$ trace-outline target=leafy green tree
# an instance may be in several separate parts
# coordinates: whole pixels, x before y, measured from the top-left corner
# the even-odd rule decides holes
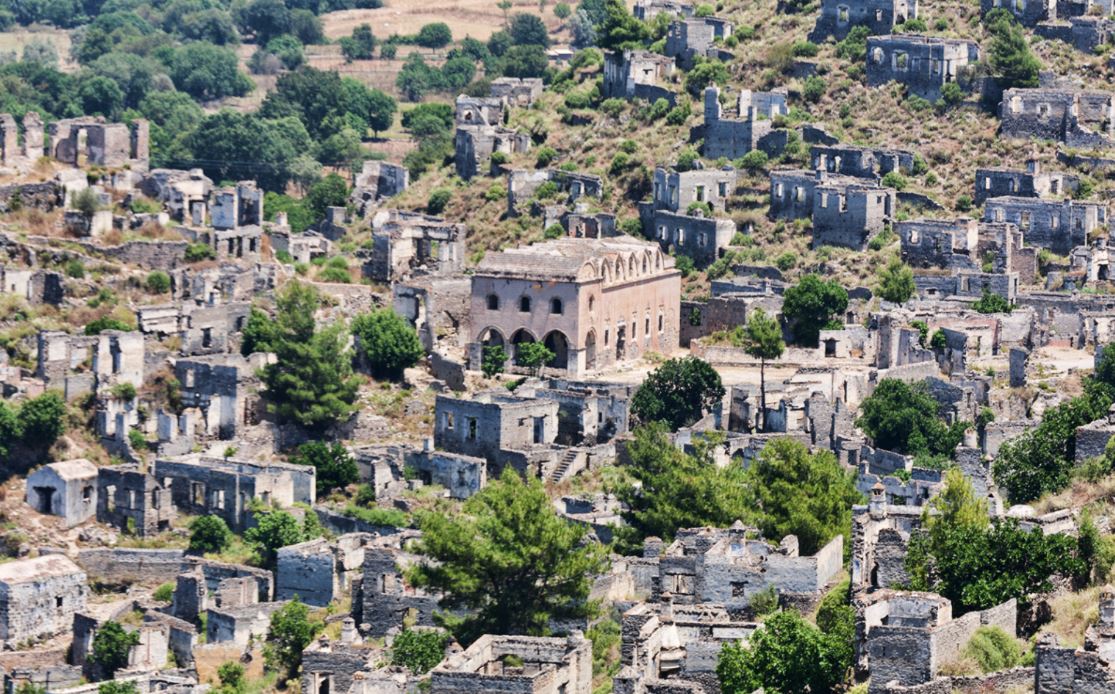
[[[253,87],[251,80],[239,71],[237,55],[230,49],[202,42],[193,42],[175,49],[168,63],[171,78],[179,89],[199,100],[212,100],[233,96],[242,96],[250,92]]]
[[[509,32],[513,43],[517,45],[537,45],[547,48],[550,44],[549,33],[539,16],[526,13],[518,13],[511,16]]]
[[[324,218],[328,207],[346,205],[349,191],[345,180],[336,173],[331,173],[311,185],[307,197],[307,202],[314,215],[319,219]]]
[[[237,662],[230,661],[224,663],[218,667],[217,675],[221,685],[217,690],[217,694],[242,694],[246,688],[245,669],[243,665]]]
[[[30,455],[26,462],[31,463],[45,456],[50,448],[65,429],[65,402],[60,392],[52,390],[25,402],[17,410],[15,427],[3,421],[8,419],[7,415],[0,414],[0,439],[5,436],[4,429],[18,434],[18,439],[9,443],[19,443]],[[0,448],[5,447],[3,440],[0,440]]]
[[[862,497],[855,487],[855,473],[844,469],[831,452],[822,450],[812,454],[804,444],[794,439],[781,437],[770,440],[746,471],[744,491],[751,511],[745,519],[754,523],[768,539],[778,540],[790,534],[798,536],[801,555],[812,555],[839,534],[851,540],[851,506],[862,501]]]
[[[312,150],[313,145],[309,134],[297,116],[289,115],[278,118],[263,118],[256,115],[245,115],[229,110],[222,110],[204,119],[201,125],[185,139],[185,146],[196,154],[206,175],[217,180],[230,180],[255,179],[266,190],[283,190],[292,176],[291,166],[301,155]]]
[[[504,55],[500,63],[500,71],[504,76],[521,78],[544,77],[548,67],[548,59],[545,49],[538,45],[512,45]]]
[[[485,377],[491,378],[504,371],[505,365],[510,357],[502,345],[492,345],[483,347],[481,369]]]
[[[911,589],[936,592],[950,599],[957,615],[973,610],[990,608],[1014,597],[1023,605],[1030,603],[1031,596],[1052,590],[1054,576],[1076,577],[1085,574],[1087,567],[1077,556],[1075,538],[1060,534],[1047,535],[1020,528],[1017,519],[994,519],[989,527],[983,528],[972,525],[943,524],[932,533],[920,532],[912,537],[906,560]]]
[[[633,396],[631,403],[631,412],[638,422],[645,423],[656,421],[664,422],[673,432],[696,422],[723,399],[725,392],[719,374],[705,361],[693,356],[667,361],[649,375]]]
[[[461,640],[467,643],[485,633],[545,635],[550,621],[583,618],[594,612],[594,605],[588,600],[592,577],[607,566],[601,545],[586,542],[587,527],[568,522],[556,513],[539,479],[524,480],[509,466],[503,474],[465,502],[460,513],[429,512],[420,517],[423,534],[418,548],[430,560],[415,565],[407,577],[413,584],[441,592],[443,607],[464,611],[464,616],[440,615],[439,619]]]
[[[317,492],[319,496],[339,488],[343,488],[356,482],[359,477],[358,467],[353,457],[344,446],[336,442],[330,444],[318,441],[304,443],[290,459],[291,463],[315,467]]]
[[[366,60],[372,58],[375,46],[375,38],[370,25],[365,23],[357,26],[353,31],[350,37],[342,38],[340,43],[342,52],[347,61],[358,59]]]
[[[649,37],[647,25],[635,18],[628,10],[622,0],[600,0],[598,8],[587,10],[586,16],[596,35],[596,46],[607,49],[620,49],[630,47],[640,47],[643,41]],[[581,8],[586,10],[585,3],[581,3]]]
[[[278,333],[278,326],[265,312],[253,306],[241,335],[241,355],[247,356],[253,353],[272,351],[272,345],[277,343]]]
[[[796,611],[784,611],[769,617],[761,628],[752,634],[746,647],[738,643],[728,643],[722,648],[716,670],[723,694],[749,694],[758,689],[785,694],[801,694],[836,691],[846,678],[849,663],[842,662],[839,645],[805,620]]]
[[[171,285],[171,281],[169,276],[165,271],[157,270],[148,274],[145,282],[145,286],[148,291],[154,294],[162,294],[170,291]]]
[[[670,543],[678,529],[708,526],[725,527],[751,516],[744,490],[745,474],[741,465],[730,465],[719,469],[711,456],[718,437],[695,437],[692,454],[680,450],[670,443],[665,425],[657,421],[637,428],[627,448],[631,481],[618,487],[615,493],[626,507],[622,514],[625,524],[616,530],[619,544],[625,553],[638,553],[645,538],[653,536]]]
[[[1002,628],[995,626],[980,626],[965,645],[964,654],[976,662],[984,673],[996,672],[1014,667],[1021,662],[1022,654],[1017,639],[1012,635],[1007,634]]]
[[[106,330],[112,330],[127,331],[131,330],[132,326],[117,319],[106,316],[94,320],[86,324],[83,332],[87,335],[97,335]]]
[[[265,662],[270,669],[284,673],[287,678],[296,677],[301,664],[303,651],[324,627],[323,623],[311,619],[308,608],[296,596],[293,600],[274,612],[271,616],[264,652]]]
[[[782,314],[791,323],[796,341],[805,346],[816,347],[819,342],[819,332],[830,325],[843,326],[836,317],[841,316],[848,306],[848,295],[845,289],[835,281],[825,281],[813,273],[803,277],[798,284],[785,290]]]
[[[442,661],[449,635],[439,630],[427,629],[405,629],[396,636],[391,648],[391,663],[397,666],[406,667],[415,675],[422,675],[428,672]]]
[[[761,396],[760,411],[763,420],[760,425],[761,430],[765,430],[766,399],[765,394],[765,364],[768,359],[777,359],[781,357],[785,349],[781,328],[777,320],[767,315],[761,308],[757,308],[750,317],[744,329],[744,350],[751,357],[760,359],[760,388]]]
[[[271,39],[266,46],[266,51],[279,59],[283,67],[288,70],[294,70],[301,66],[304,61],[303,43],[288,33]]]
[[[981,297],[972,304],[972,309],[981,314],[1011,313],[1012,309],[1012,305],[1007,299],[1000,295],[991,292],[985,288],[982,293]]]
[[[23,432],[16,408],[4,401],[0,400],[0,459],[9,460],[9,456],[13,447],[18,445],[23,436]]]
[[[428,92],[441,90],[443,85],[441,72],[427,64],[420,53],[410,53],[396,77],[396,87],[408,101],[417,102]]]
[[[1076,428],[1105,416],[1114,399],[1111,387],[1102,382],[1089,379],[1084,383],[1084,393],[1046,410],[1039,425],[1004,443],[1001,447],[992,469],[995,481],[1013,503],[1027,503],[1047,492],[1056,492],[1068,485],[1075,465]],[[1111,349],[1110,345],[1104,352],[1105,361]]]
[[[301,523],[289,512],[279,509],[272,509],[255,514],[256,525],[244,532],[244,540],[255,549],[265,567],[274,568],[277,557],[277,551],[283,547],[314,539],[321,534],[316,515],[310,510],[306,511],[306,516]]]
[[[111,678],[117,670],[126,666],[131,648],[138,645],[140,640],[138,632],[125,630],[120,624],[114,621],[108,621],[96,632],[93,641],[90,659],[101,668],[107,677]]]
[[[255,35],[257,45],[265,45],[271,39],[279,35],[291,33],[292,27],[291,12],[282,0],[251,0],[239,9],[236,18],[238,26],[242,32]]]
[[[686,91],[695,98],[703,98],[704,91],[707,87],[715,84],[722,85],[728,82],[730,75],[726,66],[720,60],[710,60],[698,64],[686,75],[685,84]]]
[[[386,308],[357,316],[352,322],[352,331],[358,340],[358,350],[372,372],[378,376],[394,379],[401,378],[405,369],[413,366],[421,360],[425,352],[414,329],[407,320],[396,314],[392,309]]]
[[[121,681],[111,680],[100,683],[98,687],[98,694],[138,694],[138,690],[135,681]]]
[[[1002,8],[996,8],[984,16],[984,24],[992,38],[989,51],[990,57],[989,61],[999,86],[1004,89],[1037,87],[1041,63],[1030,49],[1028,41],[1022,27],[1010,12]]]
[[[190,533],[189,551],[197,554],[212,553],[219,553],[225,549],[231,544],[233,537],[232,533],[223,518],[215,515],[206,515],[195,518],[190,524]]]
[[[916,291],[912,269],[904,263],[897,257],[893,257],[879,274],[879,282],[878,293],[882,299],[894,303],[903,304],[911,298]]]
[[[873,393],[860,404],[860,416],[856,423],[867,433],[877,447],[903,454],[941,456],[950,456],[955,448],[963,439],[963,433],[970,423],[958,422],[949,427],[938,417],[939,407],[922,382],[914,385],[897,379],[884,378],[879,383]]]
[[[452,33],[449,26],[443,22],[436,22],[427,24],[421,27],[414,41],[421,47],[436,49],[442,48],[452,42]]]
[[[527,342],[519,344],[516,348],[516,361],[518,365],[525,367],[530,371],[531,375],[536,376],[540,373],[542,367],[554,359],[555,353],[550,350],[541,342]]]
[[[320,298],[314,287],[295,281],[286,285],[277,295],[278,312],[275,321],[275,334],[269,346],[276,353],[277,362],[264,366],[261,374],[270,408],[282,421],[295,422],[316,433],[350,416],[359,381],[353,374],[344,326],[338,323],[317,329],[314,315],[320,304]]]
[[[572,10],[569,4],[563,2],[559,2],[554,6],[553,13],[560,20],[564,20],[570,17]]]

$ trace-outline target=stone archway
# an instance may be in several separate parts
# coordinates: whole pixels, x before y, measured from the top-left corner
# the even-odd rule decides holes
[[[547,367],[562,369],[568,368],[569,346],[569,342],[566,336],[560,331],[552,331],[545,336],[543,343],[547,349],[556,355],[547,363]]]
[[[585,338],[585,368],[588,370],[594,370],[596,367],[596,335],[595,331],[590,329]]]
[[[526,343],[532,343],[537,341],[533,334],[524,328],[522,328],[513,333],[510,340],[511,346],[511,356],[517,364],[519,360],[519,345]]]

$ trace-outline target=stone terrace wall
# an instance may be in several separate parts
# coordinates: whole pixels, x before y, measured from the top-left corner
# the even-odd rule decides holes
[[[147,269],[155,269],[172,270],[185,263],[185,253],[189,244],[185,241],[130,241],[114,246],[106,246],[76,239],[66,239],[67,243],[71,243],[81,247],[86,252],[131,265],[137,265]],[[39,236],[29,236],[29,240],[33,242],[48,245],[57,240]]]
[[[141,583],[152,582],[161,583],[171,580],[188,567],[183,549],[87,549],[78,551],[76,561],[88,574],[90,579],[113,583]]]
[[[942,677],[920,685],[903,686],[897,685],[884,689],[885,694],[984,694],[991,692],[1025,691],[1034,684],[1035,669],[1031,667],[1020,667],[981,676],[966,676]]]

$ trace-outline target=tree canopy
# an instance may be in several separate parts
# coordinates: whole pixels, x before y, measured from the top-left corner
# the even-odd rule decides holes
[[[871,438],[877,447],[903,454],[935,456],[950,456],[955,448],[963,439],[964,431],[970,426],[970,422],[957,422],[950,426],[945,424],[939,417],[939,404],[929,393],[924,383],[912,384],[897,379],[883,378],[871,395],[860,404],[860,415],[856,422]]]
[[[911,589],[936,592],[951,600],[955,614],[992,607],[1012,598],[1025,605],[1033,595],[1052,590],[1054,576],[1078,577],[1087,574],[1088,568],[1078,555],[1076,539],[1064,534],[1046,534],[1021,528],[1015,518],[988,520],[970,488],[970,483],[962,474],[954,473],[946,478],[946,491],[932,505],[941,515],[912,536],[906,562]]]
[[[673,431],[696,422],[717,403],[721,401],[725,393],[719,374],[706,362],[697,357],[689,357],[668,360],[649,375],[635,393],[631,401],[631,412],[640,423],[663,422]]]
[[[826,281],[814,274],[810,274],[803,277],[798,284],[785,290],[782,314],[791,324],[796,341],[805,346],[816,347],[819,342],[819,334],[821,330],[830,327],[839,329],[843,327],[843,322],[838,319],[848,307],[848,292],[834,280]]]
[[[758,527],[766,538],[777,540],[792,534],[797,536],[801,555],[812,555],[839,534],[843,534],[847,544],[851,538],[851,506],[862,501],[862,495],[856,490],[854,472],[845,470],[830,451],[822,450],[812,453],[802,442],[786,437],[771,439],[747,469],[744,479],[746,506],[751,511],[743,518]]]
[[[323,628],[324,624],[310,618],[308,607],[296,597],[271,614],[264,654],[265,661],[272,670],[283,671],[288,678],[296,676],[302,660],[302,652]]]
[[[745,475],[742,466],[733,464],[720,469],[713,460],[712,453],[717,441],[715,435],[694,437],[692,454],[683,451],[670,444],[665,425],[660,422],[653,422],[635,429],[634,436],[626,446],[631,463],[627,468],[632,479],[615,490],[617,497],[626,505],[622,515],[626,524],[617,529],[616,534],[621,551],[632,554],[640,552],[644,538],[654,536],[670,542],[678,529],[707,526],[724,527],[749,517],[750,511],[744,491]]]
[[[758,689],[781,694],[801,694],[836,691],[847,677],[851,661],[848,645],[850,635],[839,629],[827,634],[810,624],[795,611],[782,611],[768,618],[762,627],[752,634],[746,646],[738,643],[728,643],[722,648],[716,670],[723,694],[750,694]]]
[[[431,560],[414,565],[407,578],[413,583],[443,593],[442,606],[467,611],[462,617],[444,613],[438,617],[457,638],[467,643],[485,633],[541,635],[547,633],[549,621],[583,617],[595,610],[588,598],[592,577],[605,567],[603,548],[599,544],[585,542],[587,527],[567,522],[556,513],[539,479],[524,480],[508,465],[502,475],[465,502],[460,513],[427,512],[419,520],[423,533],[418,550]]]
[[[414,329],[411,324],[388,307],[357,316],[352,322],[352,333],[358,339],[358,351],[374,375],[398,380],[402,376],[405,369],[414,366],[424,356],[425,352]]]
[[[261,372],[269,407],[281,420],[296,423],[317,432],[349,417],[353,410],[358,382],[352,371],[350,350],[346,346],[345,326],[337,323],[318,329],[314,315],[321,301],[318,293],[312,286],[293,281],[279,291],[276,301],[278,308],[272,337],[267,345],[276,355],[277,361],[264,367]]]
[[[909,300],[916,292],[913,273],[911,269],[897,257],[893,257],[881,271],[879,275],[879,282],[878,293],[881,298],[890,302],[901,304]]]
[[[312,441],[302,445],[290,459],[291,463],[315,467],[317,492],[319,496],[355,483],[359,478],[359,471],[354,458],[343,445],[337,442],[329,443],[318,441]]]

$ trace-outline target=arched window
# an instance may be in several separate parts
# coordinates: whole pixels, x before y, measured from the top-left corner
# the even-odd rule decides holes
[[[530,297],[524,296],[519,299],[519,310],[522,312],[531,312],[531,301]]]
[[[487,309],[493,311],[499,310],[500,304],[499,297],[495,294],[488,294],[487,297]]]
[[[550,310],[551,314],[557,314],[559,315],[563,313],[563,301],[559,298],[552,298],[550,302]]]
[[[595,297],[593,296],[589,296],[588,303],[588,308],[590,312],[594,311],[595,303]]]

